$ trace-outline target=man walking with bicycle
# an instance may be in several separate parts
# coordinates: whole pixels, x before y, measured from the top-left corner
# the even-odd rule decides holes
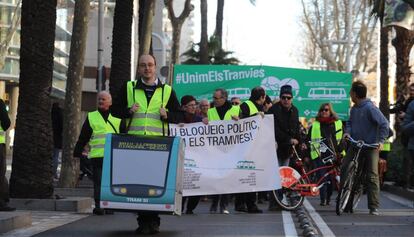
[[[346,124],[344,138],[348,138],[351,137],[356,140],[362,140],[363,142],[372,144],[377,142],[379,145],[377,149],[366,148],[362,149],[359,158],[361,161],[366,162],[364,172],[367,178],[367,190],[369,214],[374,215],[379,215],[378,209],[379,207],[379,185],[378,166],[379,152],[388,136],[389,125],[387,120],[378,108],[374,105],[370,99],[366,98],[367,92],[367,88],[365,84],[360,81],[354,81],[352,85],[350,93],[351,99],[354,104],[355,105],[351,108],[350,117]],[[346,170],[357,150],[354,146],[349,146],[348,150],[343,162],[341,169],[341,186],[347,175]]]

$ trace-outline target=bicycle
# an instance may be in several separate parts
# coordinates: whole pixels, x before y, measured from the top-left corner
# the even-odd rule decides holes
[[[303,204],[305,196],[315,196],[319,195],[319,189],[328,182],[332,182],[325,178],[331,176],[335,177],[334,181],[337,188],[339,185],[339,169],[340,163],[335,152],[324,143],[325,139],[320,139],[311,142],[311,146],[315,143],[319,143],[319,149],[316,149],[320,156],[320,151],[328,152],[328,156],[322,159],[323,163],[326,165],[307,171],[305,169],[303,163],[294,146],[292,146],[295,159],[295,163],[299,171],[289,166],[283,166],[279,168],[282,188],[281,190],[273,190],[273,194],[276,200],[276,203],[285,210],[291,211],[296,209]],[[310,177],[316,172],[325,168],[328,171],[314,183]]]
[[[378,143],[370,144],[364,142],[360,140],[358,142],[351,137],[345,138],[350,142],[352,146],[356,147],[356,152],[346,169],[344,173],[347,173],[347,177],[343,181],[342,185],[339,187],[336,205],[336,214],[341,215],[344,211],[348,211],[352,213],[358,204],[363,193],[363,182],[365,179],[366,173],[364,172],[365,162],[361,162],[360,157],[359,159],[360,154],[363,149],[377,149],[379,145]]]

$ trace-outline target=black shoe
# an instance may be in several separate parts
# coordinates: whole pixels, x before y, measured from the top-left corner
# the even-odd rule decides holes
[[[0,211],[6,211],[4,212],[15,211],[16,209],[16,208],[8,206],[1,206],[0,209]]]
[[[326,203],[323,199],[320,203],[320,206],[326,206]]]
[[[94,208],[93,210],[93,214],[96,215],[104,215],[105,213],[104,209],[100,208]]]
[[[239,207],[235,207],[235,211],[240,212],[248,212],[247,208],[242,206],[237,206]]]
[[[142,225],[144,226],[140,226],[135,230],[136,234],[141,235],[150,235],[151,233],[151,231],[149,225]]]
[[[159,228],[159,224],[158,223],[154,221],[155,222],[150,223],[149,228],[150,226],[150,234],[155,234],[160,232]]]
[[[263,211],[256,206],[257,207],[255,207],[248,209],[248,213],[263,213]]]
[[[112,210],[105,210],[105,214],[108,215],[114,215],[114,211]]]
[[[326,205],[329,206],[330,204],[330,200],[328,200],[330,199],[326,200]]]
[[[185,214],[192,215],[195,213],[191,210],[187,210],[185,213]]]
[[[215,206],[211,206],[210,209],[210,214],[213,214],[217,212],[217,207]]]

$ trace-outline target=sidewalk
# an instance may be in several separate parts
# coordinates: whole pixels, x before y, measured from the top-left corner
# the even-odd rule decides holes
[[[92,198],[85,201],[85,197],[90,197],[94,194],[90,190],[92,187],[92,183],[85,178],[81,185],[81,189],[87,190],[83,196],[79,198],[72,195],[63,196],[68,198],[57,200],[42,200],[30,199],[30,201],[17,199],[11,199],[11,206],[15,207],[19,210],[12,212],[0,212],[0,236],[31,236],[44,231],[84,218],[92,214]],[[7,156],[6,165],[7,163],[6,177],[10,180],[11,170],[11,166],[12,160],[11,156]],[[77,189],[71,189],[75,195],[78,194]],[[90,203],[86,207],[84,203]]]

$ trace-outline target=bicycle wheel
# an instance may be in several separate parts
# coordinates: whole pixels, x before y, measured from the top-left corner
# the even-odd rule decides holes
[[[349,198],[351,194],[354,179],[356,171],[356,163],[353,161],[351,161],[348,166],[346,170],[347,175],[346,179],[343,180],[343,182],[341,181],[342,185],[339,190],[336,202],[336,214],[340,216],[347,206]]]
[[[282,189],[277,190],[273,190],[273,194],[275,198],[277,204],[285,210],[291,211],[296,209],[301,206],[304,200],[304,196],[301,196],[300,191],[294,189],[296,184],[305,184],[305,181],[301,177],[299,173],[295,170],[293,168],[284,166],[285,167],[280,167],[279,173],[281,178]]]
[[[363,193],[363,181],[362,183],[363,178],[362,174],[359,172],[358,171],[358,175],[356,175],[351,194],[349,201],[349,205],[347,205],[347,209],[345,210],[349,209],[350,212],[353,212],[354,208],[355,210],[357,206],[358,205],[360,200]]]

